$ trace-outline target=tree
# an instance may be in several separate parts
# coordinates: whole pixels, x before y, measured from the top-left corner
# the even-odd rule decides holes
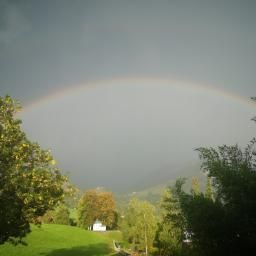
[[[256,165],[255,140],[253,140],[244,151],[237,146],[222,146],[217,149],[209,148],[198,148],[199,155],[202,160],[202,167],[210,179],[214,190],[214,198],[203,194],[187,194],[181,189],[177,190],[177,194],[180,202],[180,206],[187,223],[187,229],[191,234],[193,247],[199,255],[249,255],[249,251],[255,251],[256,247],[255,243],[256,235],[256,197]]]
[[[205,197],[211,199],[213,199],[213,193],[211,179],[208,175],[207,180],[205,192]]]
[[[185,255],[185,250],[183,246],[183,241],[185,238],[184,232],[187,230],[186,220],[183,214],[180,203],[179,196],[178,196],[181,191],[181,186],[185,183],[185,179],[178,179],[174,187],[169,187],[165,192],[161,200],[162,216],[162,221],[158,224],[158,228],[155,241],[160,255],[164,256],[175,255]]]
[[[69,189],[69,193],[67,193],[65,194],[64,203],[68,208],[76,208],[78,204],[79,200],[82,196],[83,194],[82,190],[75,186],[75,185],[68,183],[70,184]]]
[[[53,224],[54,222],[54,214],[55,214],[54,210],[49,210],[41,217],[40,218],[40,223],[42,223]]]
[[[67,206],[63,204],[62,204],[58,206],[57,207],[54,211],[53,216],[53,223],[58,224],[66,225],[70,225],[70,212]]]
[[[143,250],[146,256],[152,248],[156,230],[157,226],[157,222],[155,214],[155,209],[153,205],[146,201],[140,201],[135,198],[130,200],[126,214],[123,221],[122,230],[124,237],[128,242],[132,242],[135,250]]]
[[[206,197],[201,193],[197,195],[188,194],[182,191],[179,195],[181,208],[183,214],[186,221],[186,233],[189,234],[190,240],[191,241],[190,252],[189,254],[194,253],[197,255],[222,255],[223,252],[228,253],[225,249],[225,244],[223,243],[227,234],[227,219],[224,211],[220,202],[214,202],[210,199]]]
[[[198,148],[199,155],[202,161],[202,168],[207,175],[207,182],[205,194],[201,193],[195,193],[195,189],[192,189],[190,194],[184,192],[182,187],[183,183],[178,180],[174,189],[175,200],[179,202],[179,211],[174,211],[180,213],[183,217],[186,223],[185,228],[190,236],[191,245],[188,247],[189,251],[189,255],[237,255],[250,255],[256,248],[255,242],[256,238],[256,197],[256,139],[253,139],[245,149],[243,150],[237,146],[221,146],[216,149],[212,148]],[[176,217],[177,214],[173,214],[173,202],[167,200],[168,224],[179,223],[179,218]],[[172,249],[168,248],[170,255],[172,255]],[[252,120],[256,121],[255,116]],[[165,239],[169,237],[166,234]],[[181,222],[180,227],[183,227]],[[256,98],[251,99],[256,100]]]
[[[61,203],[53,210],[50,210],[45,213],[41,218],[40,216],[40,220],[42,223],[55,224],[69,225],[71,224],[70,213],[69,209],[65,204]]]
[[[17,119],[15,115],[21,108],[19,103],[8,96],[4,97],[0,97],[0,244],[13,237],[21,238],[29,232],[29,222],[35,220],[38,216],[42,216],[47,210],[53,208],[57,203],[63,199],[64,189],[64,185],[67,181],[67,178],[61,174],[55,163],[50,151],[42,150],[39,145],[28,140],[25,133],[20,129],[21,121]]]
[[[192,184],[191,193],[195,195],[198,195],[200,192],[200,185],[198,179],[196,177],[192,177]]]
[[[198,149],[201,158],[203,162],[202,167],[213,180],[213,185],[216,191],[216,199],[215,204],[220,203],[223,211],[223,217],[226,217],[225,225],[221,228],[228,230],[225,239],[227,252],[234,251],[234,255],[239,254],[246,254],[246,251],[256,249],[255,243],[254,242],[256,238],[256,197],[256,156],[255,149],[256,141],[254,138],[244,150],[241,149],[237,146],[222,146],[217,148],[219,150],[203,148]]]
[[[115,227],[117,222],[117,214],[115,210],[115,204],[113,194],[109,192],[98,191],[94,189],[95,190],[90,190],[86,191],[84,195],[80,200],[78,204],[78,223],[80,227],[87,228],[89,227],[98,219],[103,222],[104,225],[111,229]]]

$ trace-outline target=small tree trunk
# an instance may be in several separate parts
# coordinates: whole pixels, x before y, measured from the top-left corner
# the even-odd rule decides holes
[[[147,237],[146,225],[145,220],[145,213],[144,215],[144,230],[145,244],[145,255],[148,256],[148,252]]]

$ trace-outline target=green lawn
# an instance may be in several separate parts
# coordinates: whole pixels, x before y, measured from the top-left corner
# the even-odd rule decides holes
[[[3,245],[0,245],[0,255],[3,256],[86,256],[115,255],[112,248],[112,239],[119,239],[122,235],[117,231],[101,233],[97,233],[88,231],[75,227],[51,224],[44,224],[39,228],[32,225],[32,232],[24,240],[28,245],[19,245],[15,246],[7,243]]]

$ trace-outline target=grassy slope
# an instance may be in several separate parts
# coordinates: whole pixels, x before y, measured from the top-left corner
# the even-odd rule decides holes
[[[25,241],[28,245],[27,246],[21,245],[15,246],[8,244],[0,245],[0,255],[3,256],[73,256],[84,256],[86,255],[91,256],[110,255],[114,255],[112,248],[112,240],[114,236],[115,239],[120,238],[119,232],[115,232],[97,233],[84,230],[76,227],[67,226],[63,225],[45,224],[40,228],[32,226],[32,232],[26,237]]]

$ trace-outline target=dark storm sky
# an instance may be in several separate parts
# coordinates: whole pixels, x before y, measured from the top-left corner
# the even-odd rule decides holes
[[[150,184],[164,181],[171,177],[170,173],[186,166],[198,158],[193,149],[199,146],[214,146],[224,143],[245,145],[255,134],[255,125],[249,120],[256,111],[255,106],[245,101],[248,97],[256,95],[256,14],[256,2],[247,0],[201,1],[197,0],[161,1],[140,0],[136,1],[109,0],[95,1],[64,0],[54,1],[25,0],[15,1],[0,0],[0,95],[8,94],[20,100],[25,107],[31,105],[21,115],[23,126],[29,137],[38,142],[45,148],[51,148],[62,169],[69,172],[73,181],[82,187],[103,186],[118,190],[135,188],[141,184]],[[90,90],[77,88],[78,84],[98,84]],[[172,82],[168,86],[162,81],[156,78],[184,81],[186,83]],[[193,87],[190,83],[198,84],[202,87]]]
[[[179,1],[152,1],[148,0],[132,1],[101,1],[33,0],[12,1],[0,0],[0,82],[1,94],[12,94],[23,102],[32,101],[55,90],[59,90],[64,86],[70,86],[87,81],[127,76],[149,76],[172,77],[203,83],[208,83],[248,96],[255,94],[256,38],[256,2],[247,0],[201,1],[197,0]]]

